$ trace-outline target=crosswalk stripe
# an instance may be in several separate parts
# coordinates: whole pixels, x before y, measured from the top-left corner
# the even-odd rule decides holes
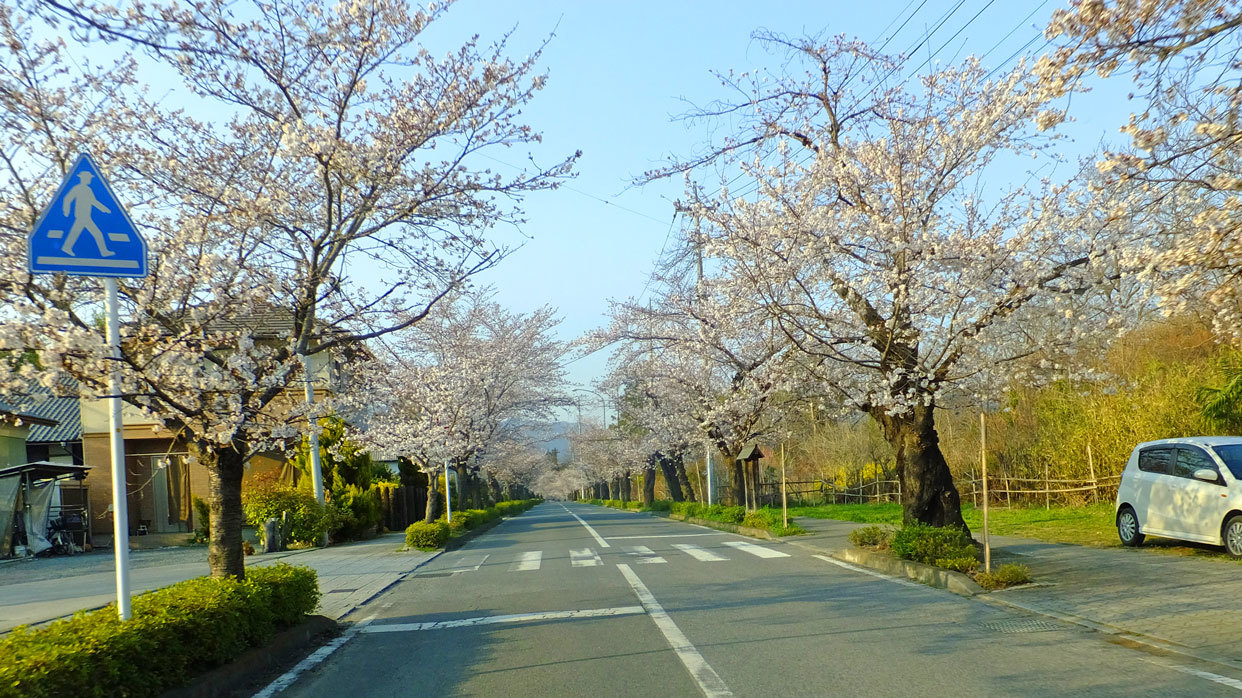
[[[671,546],[688,554],[697,560],[702,561],[725,561],[729,559],[715,553],[695,545],[687,544],[675,544]]]
[[[570,550],[570,553],[573,567],[585,567],[602,565],[602,561],[598,554],[591,548],[577,550]]]
[[[787,553],[774,550],[757,545],[744,541],[725,541],[724,544],[758,557],[763,558],[767,558],[790,557]]]
[[[668,562],[664,558],[655,554],[655,552],[646,546],[631,546],[629,554],[638,557],[635,563],[642,564],[659,564]]]
[[[522,552],[517,561],[515,561],[511,567],[511,571],[528,571],[540,569],[542,556],[542,550]]]

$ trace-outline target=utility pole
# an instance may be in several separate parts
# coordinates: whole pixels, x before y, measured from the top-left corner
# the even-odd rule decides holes
[[[712,460],[711,453],[712,445],[710,435],[706,435],[704,444],[705,448],[705,466],[707,478],[707,505],[712,506],[714,495],[714,483],[712,473]],[[703,280],[703,249],[701,241],[697,246],[697,277],[696,286],[699,291],[699,299],[703,298],[701,288]],[[707,393],[710,368],[709,361],[705,355],[703,360],[705,388],[705,396]]]

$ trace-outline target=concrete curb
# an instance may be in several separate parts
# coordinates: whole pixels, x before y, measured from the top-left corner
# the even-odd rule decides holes
[[[973,597],[987,592],[966,574],[911,561],[899,559],[882,553],[851,548],[828,553],[833,558],[879,571],[898,577],[902,577],[934,587],[941,588],[965,597]]]
[[[247,651],[234,660],[192,679],[188,685],[164,692],[159,698],[214,698],[234,695],[249,687],[258,676],[262,676],[319,646],[326,635],[335,635],[341,627],[338,622],[321,615],[312,615],[300,624],[279,633],[265,644]]]

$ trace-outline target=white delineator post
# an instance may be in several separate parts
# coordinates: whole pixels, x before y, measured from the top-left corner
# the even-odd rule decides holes
[[[782,504],[783,526],[788,528],[787,502],[787,488],[786,471],[785,448],[785,444],[782,442],[781,453]]]
[[[712,469],[711,446],[710,439],[705,442],[705,466],[707,477],[707,503],[710,507],[713,503],[713,486]]]
[[[319,504],[324,504],[326,500],[322,473],[317,424],[313,422],[313,416],[308,413],[308,436],[312,483],[315,496]],[[303,355],[302,359],[305,381],[305,400],[308,405],[312,405],[314,401],[314,391],[311,362],[309,355]]]
[[[118,614],[122,620],[128,620],[131,616],[128,544],[128,516],[121,394],[120,363],[121,356],[120,348],[118,286],[115,278],[105,278],[107,323],[107,336],[110,360],[108,383],[110,393],[108,398],[113,505],[114,551]]]
[[[444,468],[445,478],[446,506],[446,518],[447,522],[451,523],[451,484],[449,472],[449,459],[446,459]]]
[[[989,507],[986,447],[986,424],[984,415],[981,411],[980,417],[981,433],[981,456],[983,515],[983,532],[985,572],[990,573],[990,544],[988,528],[988,517]]]

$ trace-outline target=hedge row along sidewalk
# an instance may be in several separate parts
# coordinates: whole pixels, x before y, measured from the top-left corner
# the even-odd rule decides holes
[[[296,625],[316,610],[320,595],[316,573],[308,568],[281,564],[248,569],[245,581],[203,577],[187,580],[133,598],[131,620],[121,622],[113,605],[76,615],[37,629],[18,627],[0,641],[0,697],[31,698],[74,696],[156,696],[166,690],[179,687],[198,675],[234,660],[249,649],[263,644],[279,631]]]
[[[454,512],[450,524],[442,518],[432,522],[415,522],[406,529],[406,548],[428,551],[442,548],[453,538],[464,536],[470,531],[482,528],[506,516],[512,516],[525,512],[543,500],[535,499],[502,501],[491,507],[484,509],[472,509]]]
[[[696,519],[702,521],[719,523],[742,528],[756,529],[767,532],[774,536],[787,536],[805,533],[804,529],[792,523],[788,526],[783,526],[781,510],[766,507],[748,512],[743,506],[706,505],[695,502],[672,502],[664,500],[657,500],[646,506],[632,501],[589,499],[585,503],[631,511],[675,514],[685,519]]]

